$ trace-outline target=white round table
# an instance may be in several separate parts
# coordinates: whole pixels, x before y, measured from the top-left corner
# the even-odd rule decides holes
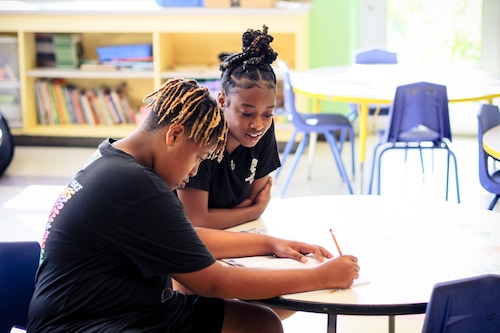
[[[334,254],[338,253],[329,232],[332,228],[343,254],[357,255],[361,268],[360,275],[369,282],[344,290],[326,290],[288,295],[260,302],[270,305],[300,311],[328,313],[328,332],[335,332],[337,314],[346,315],[389,315],[389,330],[395,332],[395,315],[424,313],[434,285],[439,282],[491,273],[500,275],[500,214],[487,210],[469,208],[463,205],[447,203],[401,202],[392,197],[359,195],[334,196],[317,196],[272,200],[261,219],[230,229],[234,231],[265,232],[279,237],[300,240],[325,246]]]
[[[483,147],[486,152],[491,156],[498,160],[500,160],[500,125],[498,126],[493,127],[484,133],[483,138]]]

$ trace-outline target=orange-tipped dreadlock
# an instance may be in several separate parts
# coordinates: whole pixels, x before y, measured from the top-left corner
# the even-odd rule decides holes
[[[215,148],[211,158],[219,161],[222,159],[225,145],[227,138],[227,125],[223,114],[218,106],[216,101],[211,97],[207,88],[201,86],[194,80],[177,78],[168,80],[157,90],[148,94],[144,99],[148,107],[152,107],[152,111],[146,121],[149,130],[154,130],[170,124],[176,124],[183,125],[189,133],[188,138],[202,145],[209,145],[215,143]]]

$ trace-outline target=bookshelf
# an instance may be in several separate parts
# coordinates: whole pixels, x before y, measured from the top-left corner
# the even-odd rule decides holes
[[[125,84],[127,97],[132,105],[137,108],[142,104],[142,98],[149,92],[158,88],[166,79],[174,77],[187,77],[201,80],[218,79],[220,74],[217,69],[218,54],[222,52],[239,52],[241,48],[241,35],[247,28],[260,28],[266,23],[274,37],[273,46],[281,59],[285,60],[293,69],[307,69],[309,65],[309,18],[310,4],[296,3],[290,7],[266,8],[246,8],[160,7],[153,1],[125,1],[115,3],[121,8],[113,8],[110,1],[93,1],[60,3],[50,2],[27,2],[0,4],[0,35],[17,36],[18,45],[20,100],[22,119],[21,125],[12,129],[14,135],[81,138],[123,137],[135,129],[136,125],[130,124],[108,125],[86,125],[78,124],[56,125],[39,125],[36,100],[35,81],[42,79],[62,79],[69,84],[88,89],[102,85],[114,85]],[[98,71],[69,68],[37,68],[36,63],[35,33],[73,33],[81,35],[83,48],[83,58],[88,59],[97,59],[96,48],[103,45],[152,44],[153,54],[153,66],[152,70],[130,71]],[[277,123],[277,133],[281,129]]]

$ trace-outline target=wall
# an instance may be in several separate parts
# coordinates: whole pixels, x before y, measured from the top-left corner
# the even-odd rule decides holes
[[[310,41],[311,45],[310,64],[311,68],[333,65],[344,65],[350,63],[352,51],[358,48],[359,42],[359,30],[358,1],[318,0],[313,0],[310,21]]]
[[[312,7],[310,19],[310,67],[314,68],[326,66],[345,65],[350,63],[353,50],[359,48],[359,5],[358,0],[312,0]],[[344,103],[339,103],[322,101],[320,105],[322,113],[332,111],[338,113],[344,113],[348,112],[348,106]]]
[[[500,42],[499,38],[500,32],[500,1],[496,0],[483,0],[483,27],[482,25],[483,33],[482,56],[482,65],[483,69],[487,70],[500,75]]]

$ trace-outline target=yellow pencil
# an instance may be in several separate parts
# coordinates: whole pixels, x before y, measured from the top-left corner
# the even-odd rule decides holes
[[[342,255],[342,252],[335,237],[333,232],[331,228],[330,231],[330,233],[335,244],[340,255]]]

